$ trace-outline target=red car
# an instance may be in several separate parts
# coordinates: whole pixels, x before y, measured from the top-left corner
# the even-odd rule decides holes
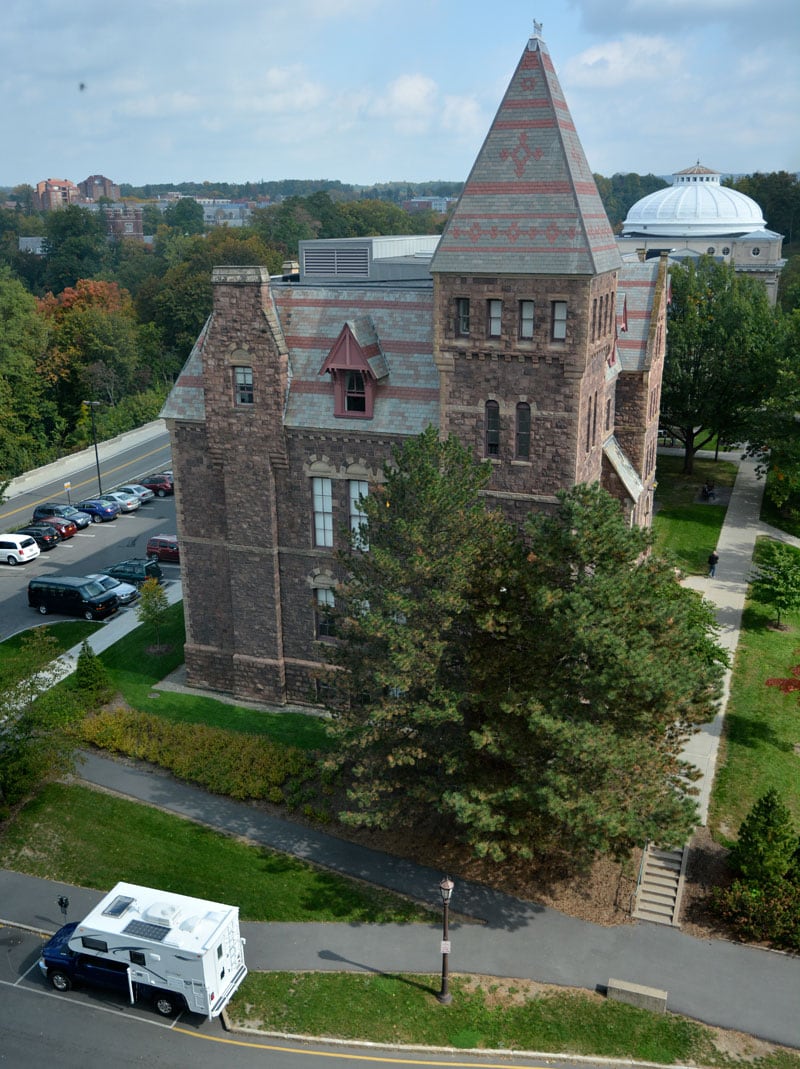
[[[174,482],[172,476],[165,473],[155,473],[143,477],[138,480],[140,484],[153,491],[158,497],[162,497],[174,494]]]
[[[75,523],[61,516],[50,516],[42,518],[41,522],[48,524],[57,530],[62,540],[70,538],[76,534],[78,529]]]
[[[178,542],[176,534],[159,534],[151,537],[147,543],[146,554],[149,559],[169,562],[178,563],[180,559]]]

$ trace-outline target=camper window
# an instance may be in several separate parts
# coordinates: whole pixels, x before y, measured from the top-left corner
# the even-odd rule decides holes
[[[130,962],[142,967],[146,967],[146,958],[144,952],[132,950],[129,952]]]
[[[104,953],[108,953],[108,945],[106,941],[90,936],[84,936],[80,939],[84,948],[89,949],[96,950]]]

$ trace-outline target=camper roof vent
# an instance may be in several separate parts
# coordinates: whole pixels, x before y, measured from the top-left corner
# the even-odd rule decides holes
[[[165,901],[151,903],[144,911],[143,915],[146,919],[154,923],[171,926],[177,922],[179,911],[179,906]]]
[[[134,897],[119,895],[102,911],[102,915],[117,918],[123,915],[134,901]]]

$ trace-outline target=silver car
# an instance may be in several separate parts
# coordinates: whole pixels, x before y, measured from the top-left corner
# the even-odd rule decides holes
[[[155,499],[155,494],[152,490],[138,483],[132,483],[117,488],[115,492],[131,494],[139,498],[140,502],[144,503]]]
[[[121,491],[114,491],[103,494],[103,497],[112,501],[118,505],[121,512],[126,513],[132,512],[139,509],[141,503],[139,498],[135,495]]]
[[[117,597],[120,604],[125,605],[130,603],[136,599],[139,595],[138,588],[134,586],[103,573],[94,573],[85,577],[99,583],[102,587],[104,592],[113,592]]]

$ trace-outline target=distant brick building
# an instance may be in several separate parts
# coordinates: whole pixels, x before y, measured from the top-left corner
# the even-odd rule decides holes
[[[97,201],[104,197],[112,201],[120,201],[120,187],[103,175],[93,175],[77,184],[81,194],[86,200]]]
[[[34,205],[37,210],[46,211],[58,209],[79,202],[81,195],[79,189],[74,183],[65,179],[50,178],[37,183],[34,196]]]
[[[546,48],[538,33],[528,43],[456,208],[431,257],[433,238],[384,238],[302,243],[298,281],[271,279],[262,267],[226,267],[213,270],[214,308],[163,410],[171,433],[187,625],[186,660],[188,683],[276,703],[313,701],[327,614],[339,576],[334,552],[345,543],[342,531],[359,523],[359,499],[380,480],[393,445],[433,424],[444,435],[452,433],[493,465],[486,498],[521,523],[533,510],[552,509],[557,491],[582,482],[599,482],[618,498],[631,523],[650,523],[665,335],[667,277],[665,260],[623,264]]]

